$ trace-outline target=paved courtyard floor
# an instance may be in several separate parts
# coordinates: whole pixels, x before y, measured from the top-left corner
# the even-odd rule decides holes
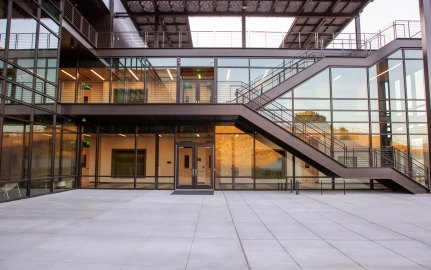
[[[171,191],[103,190],[76,190],[67,192],[0,204],[0,269],[71,269],[75,270],[96,269],[104,270],[161,269],[219,269],[223,270],[260,269],[389,269],[431,269],[431,196],[388,193],[351,193],[346,195],[338,194],[303,193],[299,195],[277,191],[216,191],[214,195],[170,195]]]

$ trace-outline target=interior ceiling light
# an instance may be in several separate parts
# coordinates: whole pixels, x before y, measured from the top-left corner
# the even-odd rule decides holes
[[[167,71],[172,81],[174,80],[172,75],[169,69],[167,69]]]
[[[133,71],[129,68],[128,69],[128,70],[132,75],[135,79],[139,81],[139,79]]]
[[[333,83],[334,82],[341,78],[342,76],[343,75],[339,75],[337,76],[333,79]]]
[[[371,81],[375,79],[384,74],[385,74],[401,65],[401,63],[398,63],[398,64],[387,70],[382,72],[379,74],[369,79],[369,81]]]
[[[106,80],[104,78],[95,71],[92,69],[90,71],[102,80]]]
[[[72,78],[72,79],[76,80],[76,77],[75,77],[69,73],[64,70],[61,70],[61,72],[62,72]]]
[[[229,81],[229,80],[231,69],[228,69],[227,76],[226,75],[226,80]]]

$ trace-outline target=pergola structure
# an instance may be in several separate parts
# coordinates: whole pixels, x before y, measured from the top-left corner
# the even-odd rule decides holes
[[[314,43],[316,33],[327,36],[333,36],[340,32],[354,19],[358,22],[359,14],[371,0],[253,0],[121,0],[126,9],[126,13],[116,13],[117,17],[129,16],[140,31],[157,33],[164,32],[168,42],[174,47],[180,42],[183,47],[193,47],[191,35],[184,35],[180,41],[178,32],[190,33],[189,16],[234,16],[242,18],[242,46],[245,47],[246,39],[245,25],[246,17],[294,17],[295,19],[290,29],[286,29],[287,33],[279,47],[295,49],[308,47]],[[356,31],[360,33],[359,23],[357,23]]]

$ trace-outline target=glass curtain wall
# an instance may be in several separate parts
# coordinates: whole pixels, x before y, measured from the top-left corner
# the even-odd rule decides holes
[[[299,86],[288,92],[276,100],[287,108],[293,111],[296,119],[300,119],[313,123],[343,142],[346,146],[365,150],[371,146],[375,148],[392,149],[406,153],[415,159],[429,167],[427,139],[428,135],[426,113],[423,64],[420,50],[401,50],[369,68],[329,68],[311,78]]]
[[[1,160],[0,201],[6,200],[17,199],[49,193],[75,187],[76,173],[76,128],[73,123],[56,115],[57,83],[61,14],[59,1],[30,1],[13,0],[0,2],[0,63],[1,91],[0,120],[2,126],[0,133],[2,146]]]
[[[97,126],[86,124],[82,135],[81,168],[81,188],[149,189],[174,189],[175,149],[175,144],[185,142],[214,142],[215,150],[215,189],[257,190],[282,190],[291,189],[295,179],[299,181],[301,189],[320,189],[322,184],[324,189],[342,189],[341,181],[333,179],[299,158],[290,153],[260,134],[252,132],[246,132],[233,125],[216,125],[214,131],[212,127],[204,126],[189,126],[185,125],[165,127],[141,126]],[[350,181],[349,189],[371,189],[368,181]]]
[[[63,103],[171,103],[175,103],[177,98],[177,58],[142,58],[110,58],[79,61],[79,67],[61,67],[59,71],[61,94],[59,100]]]

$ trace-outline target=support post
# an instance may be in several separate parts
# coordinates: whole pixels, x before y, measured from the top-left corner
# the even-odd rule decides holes
[[[421,27],[422,41],[422,46],[424,67],[425,89],[426,100],[427,118],[428,128],[430,128],[431,118],[431,69],[431,7],[431,2],[428,0],[419,0],[420,14]],[[428,134],[428,145],[431,145],[431,134]],[[428,162],[431,162],[431,154],[428,150]],[[428,180],[428,188],[430,188],[430,180]]]
[[[362,47],[361,29],[360,20],[360,15],[358,14],[355,18],[355,24],[356,42],[356,48],[358,49],[362,49],[363,45]]]
[[[241,26],[242,43],[242,48],[246,48],[246,18],[244,13],[243,11],[241,18]]]

